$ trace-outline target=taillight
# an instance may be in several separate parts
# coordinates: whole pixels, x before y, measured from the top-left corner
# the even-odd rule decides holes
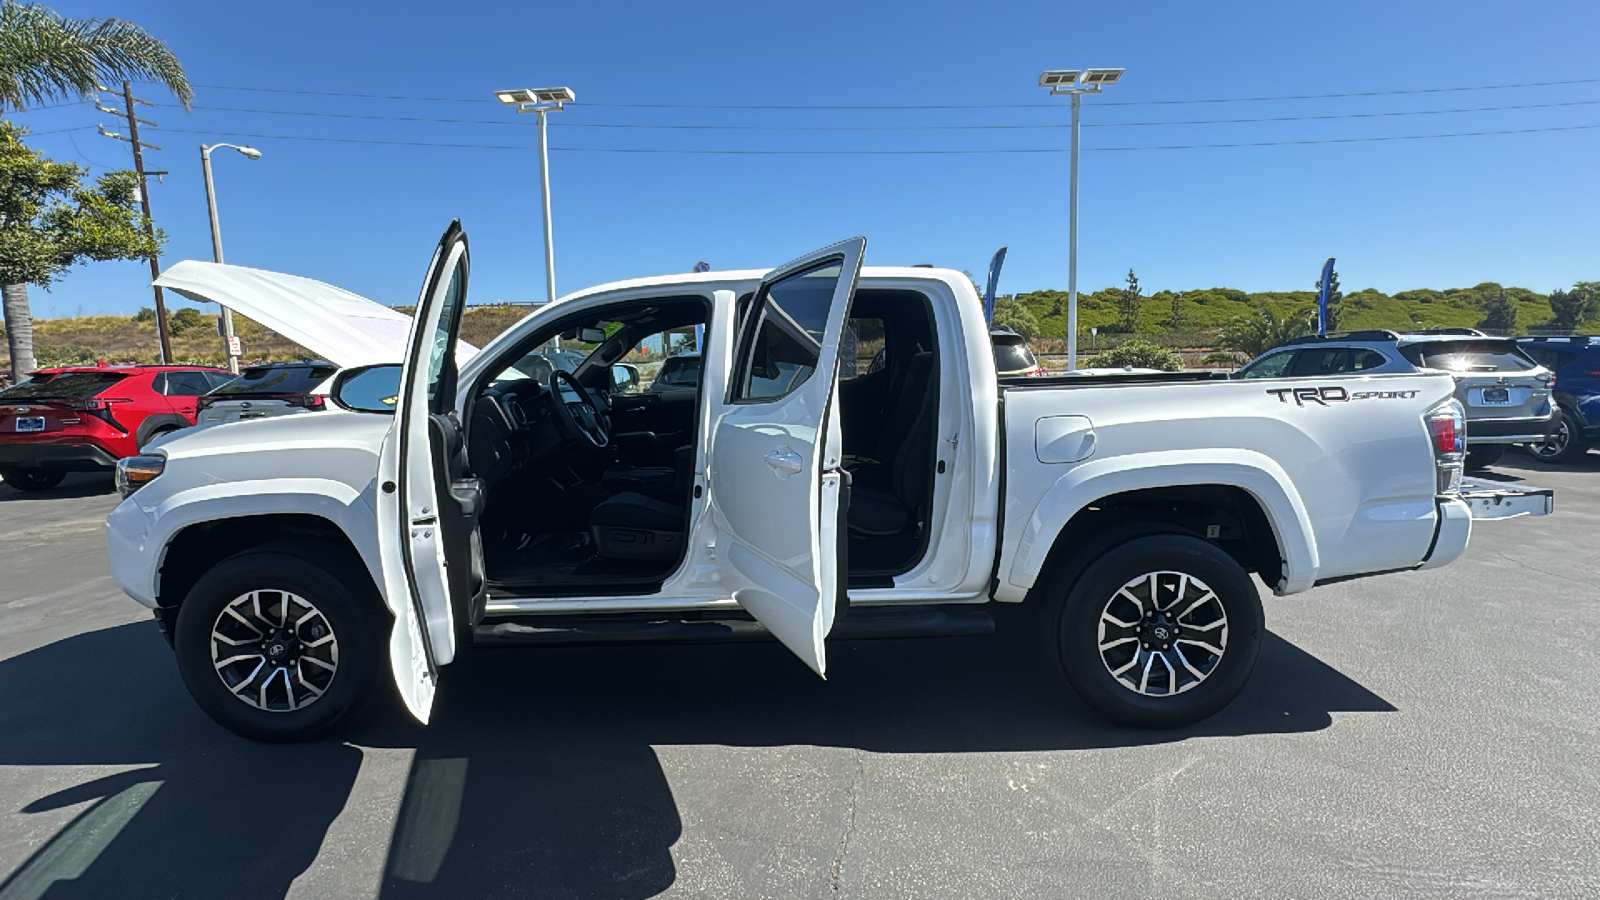
[[[66,401],[62,404],[68,409],[81,410],[115,428],[126,433],[127,429],[112,416],[112,404],[131,402],[126,398],[113,398],[111,399],[91,399]]]
[[[218,398],[213,397],[208,395],[199,397],[197,401],[197,411],[204,411],[216,402]]]
[[[325,410],[326,402],[325,396],[312,394],[313,395],[304,395],[286,396],[281,398],[288,406],[305,408],[309,410]]]
[[[1463,472],[1466,444],[1466,424],[1464,407],[1458,400],[1451,399],[1432,409],[1426,417],[1436,459],[1436,492],[1442,494],[1458,491]]]
[[[1450,417],[1435,417],[1430,420],[1430,429],[1433,435],[1436,454],[1441,455],[1451,453],[1461,452],[1464,447],[1464,436],[1461,432],[1456,420]]]

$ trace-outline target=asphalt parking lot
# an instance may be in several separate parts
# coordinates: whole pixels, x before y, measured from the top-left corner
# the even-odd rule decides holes
[[[112,584],[101,539],[104,515],[116,504],[107,479],[76,476],[55,492],[26,496],[0,484],[0,898],[547,897],[1591,897],[1600,895],[1600,719],[1595,699],[1600,677],[1600,453],[1579,467],[1549,469],[1513,452],[1496,473],[1558,489],[1554,516],[1479,525],[1466,557],[1445,569],[1356,581],[1266,603],[1270,634],[1252,685],[1229,709],[1195,728],[1152,733],[1103,725],[1016,641],[998,637],[834,645],[826,684],[775,645],[490,651],[447,671],[430,727],[374,715],[340,741],[280,748],[249,743],[216,728],[188,698],[154,622]]]

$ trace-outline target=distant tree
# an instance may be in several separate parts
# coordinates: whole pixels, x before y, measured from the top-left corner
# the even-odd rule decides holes
[[[143,231],[144,219],[136,201],[136,175],[126,171],[111,172],[85,184],[86,170],[75,164],[53,162],[21,142],[27,129],[0,120],[0,278],[13,381],[35,369],[28,284],[47,286],[80,261],[145,259],[157,252],[161,234],[153,242]]]
[[[1568,331],[1576,329],[1578,323],[1587,318],[1593,307],[1593,299],[1589,294],[1579,291],[1568,291],[1557,289],[1550,292],[1548,300],[1552,310],[1551,326]]]
[[[3,289],[3,310],[14,378],[34,368],[31,313],[27,284],[45,285],[76,261],[143,258],[127,254],[142,241],[147,257],[157,248],[143,235],[136,240],[122,227],[130,214],[122,201],[132,197],[133,176],[115,172],[102,176],[92,190],[78,185],[85,173],[79,167],[50,162],[35,154],[27,161],[21,139],[26,130],[1,122],[6,131],[0,138],[1,165],[9,171],[0,172],[0,285]],[[119,19],[65,19],[43,5],[0,0],[0,109],[14,110],[56,99],[91,97],[100,85],[125,80],[149,80],[165,85],[187,110],[194,96],[179,61],[168,47],[136,25]]]
[[[1498,289],[1483,300],[1480,307],[1483,317],[1476,327],[1496,332],[1507,333],[1515,332],[1517,325],[1517,307],[1507,296],[1503,289]]]
[[[1140,324],[1142,304],[1142,291],[1134,271],[1130,268],[1126,281],[1127,287],[1121,290],[1118,304],[1120,317],[1119,330],[1128,333],[1137,333]]]
[[[1182,305],[1182,292],[1168,291],[1163,291],[1153,295],[1152,300],[1165,300],[1168,304],[1168,310],[1164,325],[1169,332],[1175,332],[1183,330],[1189,323],[1189,317]]]
[[[1141,368],[1151,368],[1167,371],[1180,371],[1181,361],[1174,351],[1146,340],[1133,339],[1124,342],[1115,348],[1102,352],[1090,358],[1087,362],[1088,367],[1118,367],[1131,366]]]
[[[1027,340],[1031,340],[1039,334],[1039,323],[1029,309],[1011,296],[996,297],[993,324],[997,326],[1007,326]]]
[[[198,329],[203,329],[211,325],[213,320],[201,313],[198,309],[191,307],[183,307],[170,314],[168,320],[169,333],[175,335]]]
[[[1335,268],[1331,273],[1326,329],[1330,332],[1338,330],[1342,317],[1342,303],[1344,296],[1340,288],[1337,270]],[[1315,286],[1320,295],[1322,284],[1320,276]]]
[[[1249,315],[1236,317],[1223,325],[1218,342],[1221,347],[1238,351],[1251,358],[1300,336],[1311,333],[1313,327],[1312,316],[1302,312],[1281,318],[1269,308],[1264,307]]]

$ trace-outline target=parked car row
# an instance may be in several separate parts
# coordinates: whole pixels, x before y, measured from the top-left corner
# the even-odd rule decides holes
[[[1302,336],[1266,353],[1242,367],[1235,377],[1247,379],[1299,378],[1351,374],[1374,375],[1446,370],[1456,383],[1455,395],[1466,411],[1467,449],[1466,468],[1476,470],[1496,463],[1511,444],[1523,444],[1533,448],[1547,448],[1560,421],[1552,395],[1558,375],[1531,357],[1516,339],[1491,337],[1473,329],[1437,329],[1407,335],[1383,329]],[[1283,403],[1328,403],[1351,397],[1337,393],[1312,397],[1290,388],[1278,396]]]

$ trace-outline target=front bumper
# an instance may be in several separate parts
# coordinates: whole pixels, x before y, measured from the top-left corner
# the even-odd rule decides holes
[[[0,443],[0,465],[4,465],[74,472],[108,470],[114,468],[117,457],[96,444],[81,442],[18,442]]]
[[[111,573],[118,586],[134,600],[147,607],[157,607],[156,572],[159,561],[149,552],[153,522],[152,517],[131,496],[113,509],[107,520],[106,543]]]

